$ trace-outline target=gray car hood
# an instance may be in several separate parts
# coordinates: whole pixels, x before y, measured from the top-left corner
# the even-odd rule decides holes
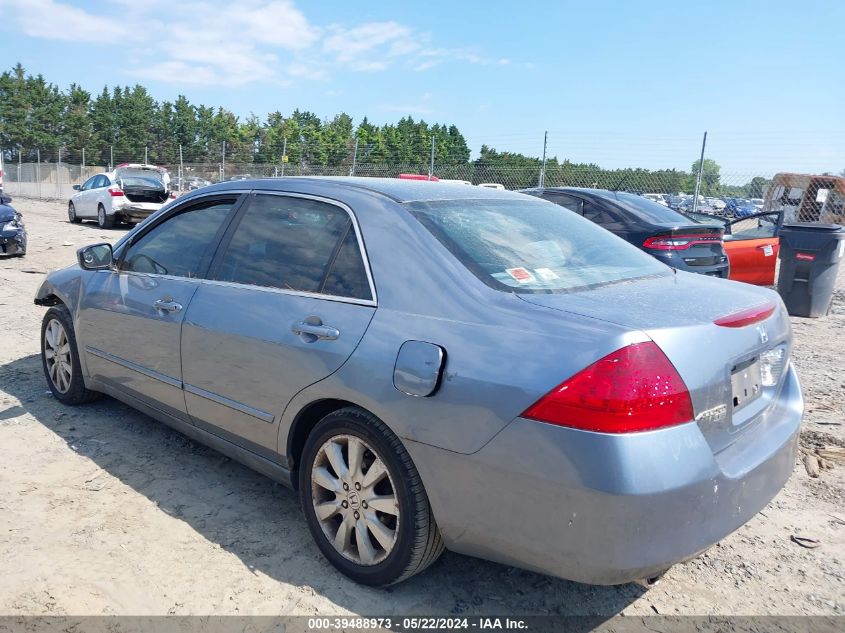
[[[679,271],[668,275],[635,280],[566,293],[548,294],[518,294],[521,299],[537,305],[600,319],[630,328],[648,331],[657,328],[710,324],[717,318],[737,311],[771,302],[779,303],[779,296],[772,291],[747,284]]]

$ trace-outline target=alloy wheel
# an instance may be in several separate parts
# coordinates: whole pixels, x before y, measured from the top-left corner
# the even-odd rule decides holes
[[[73,368],[69,341],[63,325],[56,319],[52,319],[45,328],[44,337],[44,355],[49,377],[55,388],[61,393],[66,393],[70,387],[73,374]]]
[[[76,218],[75,210],[75,206],[71,202],[68,207],[68,218],[70,222],[74,222]]]
[[[351,435],[337,435],[326,441],[320,448],[313,462],[311,473],[312,499],[316,516],[326,537],[338,553],[356,564],[370,566],[382,562],[394,548],[397,539],[400,516],[396,490],[386,465],[369,443],[359,437]]]

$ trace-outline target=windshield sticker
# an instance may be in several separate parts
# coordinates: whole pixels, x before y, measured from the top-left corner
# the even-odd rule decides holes
[[[534,272],[541,280],[546,281],[551,281],[559,279],[559,276],[552,270],[548,268],[535,268]]]
[[[504,271],[514,279],[520,283],[530,283],[535,280],[534,276],[531,272],[526,269],[521,267],[507,269]]]

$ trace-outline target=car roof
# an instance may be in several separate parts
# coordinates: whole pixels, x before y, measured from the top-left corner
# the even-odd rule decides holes
[[[279,178],[256,178],[231,182],[222,182],[203,189],[203,191],[252,188],[266,190],[291,191],[292,187],[314,185],[327,185],[369,192],[387,197],[396,202],[402,203],[409,202],[465,199],[526,199],[522,194],[484,187],[470,186],[465,184],[386,178],[326,176],[295,176]]]
[[[530,191],[542,192],[543,191],[549,192],[572,193],[594,197],[598,197],[612,200],[615,199],[617,194],[640,195],[625,191],[613,191],[604,189],[600,189],[580,187],[547,187],[543,188],[534,188]]]

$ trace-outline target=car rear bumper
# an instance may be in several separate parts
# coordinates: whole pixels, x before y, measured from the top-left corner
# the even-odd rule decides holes
[[[569,429],[517,418],[477,453],[466,456],[409,441],[409,449],[424,481],[447,547],[451,550],[590,584],[618,584],[658,575],[672,565],[695,556],[746,523],[781,490],[794,468],[803,402],[796,374],[790,367],[780,399],[766,418],[739,436],[735,442],[715,455],[695,423],[649,432],[621,435],[600,434]]]
[[[726,279],[729,277],[729,262],[725,254],[725,261],[706,265],[693,265],[685,261],[683,255],[683,251],[673,252],[661,252],[646,250],[646,251],[660,261],[671,267],[688,272],[701,274],[718,277]]]
[[[123,220],[134,223],[137,223],[145,219],[160,209],[164,204],[148,203],[134,203],[128,202],[121,206],[114,208],[114,214],[119,216]]]

